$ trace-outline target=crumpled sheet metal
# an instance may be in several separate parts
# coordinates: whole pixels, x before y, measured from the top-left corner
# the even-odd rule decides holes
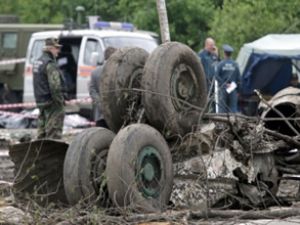
[[[174,172],[175,176],[173,190],[171,196],[171,200],[176,208],[201,208],[214,205],[219,200],[225,197],[229,194],[235,194],[237,191],[235,187],[235,184],[238,179],[232,173],[236,167],[244,168],[246,174],[253,174],[254,170],[253,167],[246,168],[243,164],[235,160],[228,149],[223,150],[218,151],[211,154],[206,154],[201,156],[197,156],[188,160],[174,164]]]
[[[202,126],[200,130],[196,132],[191,133],[185,136],[182,141],[179,145],[175,144],[171,150],[172,153],[173,163],[180,162],[184,161],[198,155],[206,154],[212,151],[214,142],[214,137],[215,125],[214,123],[210,123]]]
[[[269,106],[273,107],[277,106],[281,104],[287,104],[300,105],[300,90],[299,88],[291,87],[286,87],[288,88],[283,89],[277,93],[269,100],[267,104],[263,102],[260,103],[258,107],[259,109],[259,111],[263,111],[261,116],[263,119],[266,115],[271,109]]]
[[[279,92],[269,101],[266,103],[262,104],[258,111],[261,111],[261,118],[264,120],[265,126],[268,129],[273,130],[285,135],[294,136],[298,136],[300,132],[300,120],[298,119],[300,116],[300,89],[291,87],[284,89]]]
[[[63,165],[66,152],[68,147],[67,143],[61,141],[48,139],[43,139],[21,143],[9,146],[9,154],[15,166],[14,169],[15,178],[14,180],[13,191],[16,198],[22,201],[29,194],[31,198],[36,200],[43,205],[49,202],[67,202],[63,185]]]
[[[232,155],[229,149],[219,149],[211,154],[206,154],[201,156],[197,156],[188,160],[174,164],[174,174],[178,176],[188,176],[186,177],[197,176],[198,178],[211,179],[215,179],[220,177],[224,178],[228,178],[237,180],[237,178],[233,175],[232,171],[237,168],[241,168],[244,173],[248,175],[249,179],[249,183],[253,181],[255,177],[255,170],[250,161],[247,166],[236,160]]]
[[[242,181],[250,184],[254,184],[258,174],[263,180],[277,183],[278,180],[273,178],[278,174],[272,174],[275,164],[272,154],[254,154],[252,158],[245,164],[236,160],[230,149],[218,148],[214,152],[210,152],[205,154],[199,155],[185,161],[176,163],[173,165],[174,171],[174,182],[173,191],[171,195],[171,200],[176,208],[203,208],[210,207],[226,196],[237,194],[238,190],[237,189],[236,184]],[[238,170],[242,178],[238,176],[233,172]]]

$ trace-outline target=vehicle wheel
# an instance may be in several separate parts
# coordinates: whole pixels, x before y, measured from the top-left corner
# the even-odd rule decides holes
[[[173,169],[171,156],[169,148],[166,142],[160,133],[150,126],[143,124],[133,124],[121,129],[111,144],[108,154],[106,172],[109,195],[114,204],[118,206],[125,206],[130,207],[136,210],[141,210],[149,212],[159,211],[163,210],[169,201],[173,183]]]
[[[107,153],[110,145],[115,135],[114,133],[107,129],[103,128],[92,128],[85,130],[74,138],[69,147],[67,152],[64,164],[64,187],[69,204],[75,204],[81,200],[88,202],[95,200],[102,206],[106,205],[108,201],[108,196],[106,186],[104,173],[106,166]]]
[[[84,132],[83,132],[76,135],[68,147],[64,161],[63,172],[63,178],[65,194],[66,194],[68,202],[73,205],[75,204],[81,199],[82,195],[80,188],[80,183],[78,175],[79,171],[78,167],[79,165],[79,160],[80,154],[77,153],[80,149],[80,139],[81,141],[84,134]],[[85,130],[89,132],[89,129]]]
[[[100,81],[100,99],[104,117],[110,129],[116,132],[128,121],[135,121],[141,105],[141,92],[133,91],[132,88],[139,89],[140,87],[140,83],[143,72],[144,65],[149,54],[143,49],[134,47],[132,48],[122,48],[117,50],[107,61],[103,69]]]
[[[206,82],[204,72],[198,56],[188,47],[183,44],[175,42],[170,42],[161,45],[149,56],[144,69],[144,74],[142,78],[142,86],[145,91],[143,94],[143,102],[145,109],[146,116],[149,121],[149,123],[164,133],[179,134],[183,135],[191,130],[192,126],[198,123],[199,117],[201,110],[205,104],[207,99]]]

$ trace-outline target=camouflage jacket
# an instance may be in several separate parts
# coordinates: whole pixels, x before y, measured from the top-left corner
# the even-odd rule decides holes
[[[33,76],[34,86],[34,91],[35,97],[37,104],[49,104],[49,102],[53,102],[60,105],[64,103],[62,83],[62,79],[61,74],[57,67],[56,62],[53,56],[50,52],[44,52],[42,56],[34,63],[33,70],[34,78]]]
[[[60,72],[57,68],[56,64],[53,62],[49,62],[46,68],[46,72],[47,74],[50,91],[52,98],[52,99],[55,103],[64,104],[64,100],[62,88],[62,78]]]

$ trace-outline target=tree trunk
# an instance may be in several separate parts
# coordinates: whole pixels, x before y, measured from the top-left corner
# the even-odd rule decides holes
[[[158,15],[159,15],[160,26],[161,36],[162,43],[169,42],[170,40],[169,26],[168,21],[166,5],[165,0],[157,0],[156,2]]]

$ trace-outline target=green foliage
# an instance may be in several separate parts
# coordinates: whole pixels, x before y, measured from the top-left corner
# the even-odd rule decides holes
[[[190,46],[195,50],[199,50],[200,46],[202,46],[205,39],[210,28],[207,22],[213,19],[214,11],[215,6],[212,1],[202,0],[187,0],[183,1],[179,0],[174,0],[172,1],[168,1],[167,7],[168,9],[168,16],[170,25],[171,39],[177,41],[184,43]]]
[[[300,21],[298,16],[300,12],[300,0],[294,1],[268,0],[261,1],[249,0],[224,0],[223,9],[217,9],[214,20],[210,23],[212,28],[209,34],[215,37],[218,44],[228,43],[232,45],[238,50],[244,43],[251,42],[269,33],[298,33],[300,30]]]
[[[213,19],[214,9],[220,5],[220,0],[211,1],[207,0],[169,0],[165,2],[167,7],[169,25],[171,40],[181,42],[186,44],[197,50],[201,47],[209,29],[208,21]],[[123,15],[123,20],[133,22],[140,29],[150,30],[158,33],[160,32],[156,4],[156,0],[150,0],[146,1],[142,0],[137,0],[133,1],[129,0],[120,0],[118,6],[120,14]]]
[[[148,1],[142,0],[137,0],[133,1],[129,0],[120,0],[118,5],[118,9],[119,11],[122,16],[121,21],[126,21],[134,23],[138,28],[138,29],[156,31],[154,32],[159,32],[159,26],[158,17],[156,9],[156,4],[155,0]]]
[[[21,18],[21,21],[27,23],[61,23],[71,17],[75,20],[76,15],[75,10],[76,6],[81,5],[86,9],[86,15],[100,15],[103,20],[132,22],[140,29],[153,31],[158,33],[160,32],[155,0],[137,0],[133,1],[129,0],[94,0],[90,1],[82,0],[41,0],[37,1],[33,0],[7,0],[9,6],[18,5],[18,8],[12,7],[5,10],[18,14]],[[197,50],[200,48],[210,28],[207,22],[213,19],[213,13],[215,8],[220,8],[224,0],[169,0],[166,3],[168,11],[169,24],[171,36],[171,40],[185,43]],[[14,1],[17,4],[10,4]]]
[[[172,41],[178,41],[188,45],[197,51],[203,46],[204,39],[208,36],[214,37],[219,45],[226,43],[233,45],[237,50],[241,47],[243,43],[252,41],[268,33],[298,33],[300,30],[300,0],[287,1],[277,0],[166,0],[171,38]],[[61,23],[69,18],[76,20],[76,14],[75,9],[79,4],[85,8],[85,15],[100,15],[103,20],[112,21],[124,21],[134,23],[139,29],[152,31],[160,33],[158,18],[156,7],[156,0],[91,0],[89,1],[83,0],[0,0],[1,6],[0,13],[5,14],[16,14],[21,18],[21,22],[28,23]]]
[[[0,6],[1,4],[0,10],[0,14],[14,14],[17,10],[18,0],[0,0]]]
[[[100,0],[87,1],[85,0],[41,0],[37,1],[33,0],[0,0],[1,4],[3,6],[0,10],[0,14],[16,14],[21,18],[21,22],[26,23],[61,23],[65,20],[72,17],[76,21],[76,7],[80,5],[84,7],[86,11],[86,15],[100,15],[104,18],[108,18],[112,20],[118,20],[120,16],[119,12],[116,10],[116,6],[119,1],[117,0],[104,1]],[[3,5],[2,2],[6,2]]]

